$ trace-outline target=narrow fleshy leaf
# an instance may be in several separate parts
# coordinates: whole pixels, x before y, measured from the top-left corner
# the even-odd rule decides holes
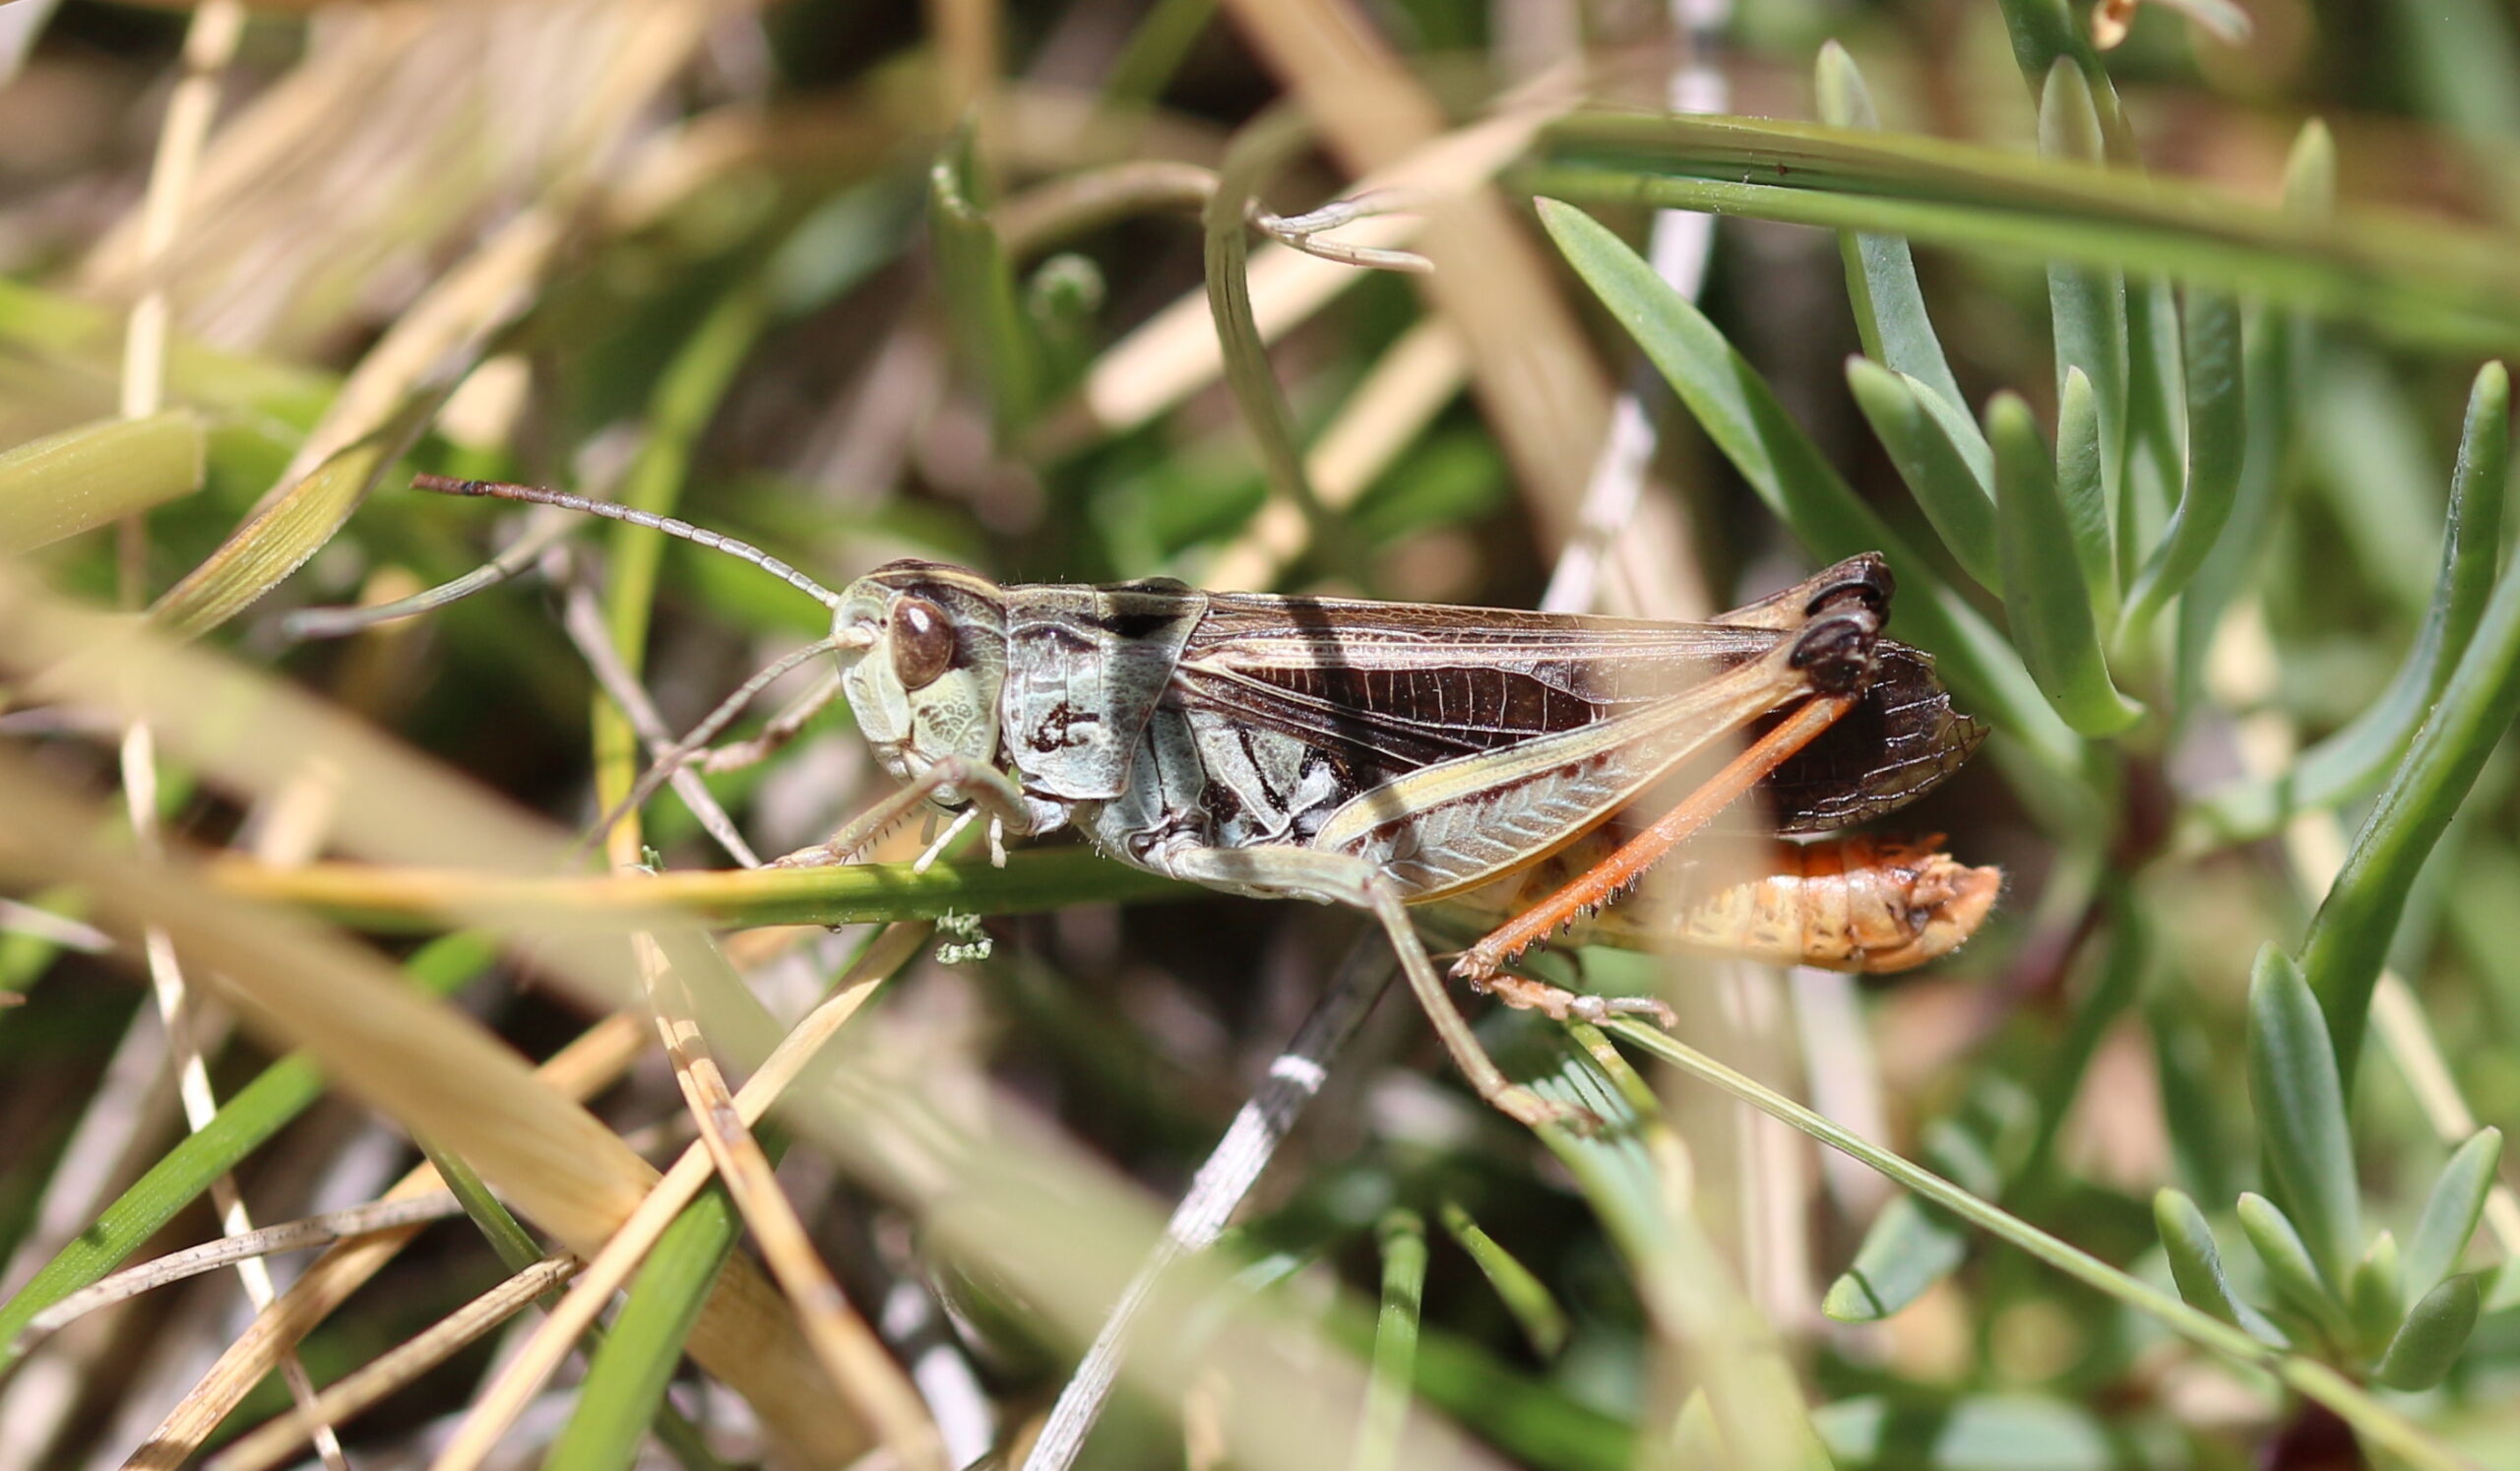
[[[2494,1182],[2503,1138],[2498,1128],[2484,1128],[2455,1150],[2438,1177],[2403,1252],[2405,1290],[2420,1294],[2427,1291],[2457,1268],[2478,1224]]]
[[[2361,1247],[2358,1194],[2342,1084],[2326,1024],[2299,967],[2275,945],[2262,946],[2253,968],[2248,998],[2248,1087],[2276,1198],[2300,1228],[2324,1280],[2342,1293]]]
[[[2063,505],[2076,555],[2098,615],[2113,621],[2119,598],[2118,568],[2101,444],[2097,400],[2088,375],[2076,366],[2067,370],[2058,403],[2056,473],[2059,499]]]
[[[2072,728],[2086,736],[2108,736],[2130,727],[2143,712],[2114,689],[2100,645],[2092,602],[2049,456],[2025,403],[2009,392],[1997,395],[1988,408],[1987,433],[1996,455],[1997,516],[2007,611],[2022,660],[2053,709]]]
[[[2344,1076],[2350,1081],[2364,1033],[2370,996],[2416,877],[2490,754],[2520,716],[2520,562],[2503,572],[2471,642],[2428,716],[2363,824],[2310,927],[2301,952],[2301,968],[2321,1004]]]
[[[2110,1471],[2135,1464],[2119,1441],[2120,1433],[2085,1407],[2062,1397],[2025,1391],[1969,1393],[1924,1404],[1907,1394],[1877,1394],[1838,1400],[1820,1409],[1814,1416],[1839,1466],[1856,1471]],[[1676,1463],[1689,1467],[1730,1465],[1725,1460]]]
[[[204,481],[207,436],[199,417],[187,410],[174,410],[140,418],[99,420],[40,438],[0,453],[0,555],[13,554],[95,527],[199,489]]]
[[[2320,1276],[2320,1272],[2299,1231],[2277,1205],[2255,1192],[2243,1192],[2236,1201],[2236,1214],[2259,1258],[2268,1283],[2284,1305],[2315,1326],[2336,1345],[2351,1343],[2351,1331],[2342,1307]]]
[[[2405,1307],[2404,1284],[2399,1250],[2393,1234],[2385,1230],[2378,1232],[2354,1269],[2346,1292],[2347,1311],[2364,1352],[2375,1352],[2392,1339]]]
[[[2509,374],[2500,362],[2488,362],[2472,385],[2444,527],[2438,575],[2424,622],[2387,689],[2355,720],[2310,747],[2275,778],[2234,782],[2197,802],[2194,816],[2224,838],[2240,842],[2271,834],[2296,811],[2312,810],[2352,800],[2369,792],[2400,757],[2467,648],[2490,595],[2505,509],[2510,440]]]
[[[2119,587],[2134,587],[2146,549],[2160,542],[2183,482],[2182,343],[2174,291],[2165,277],[2149,276],[2128,279],[2128,381],[2123,474],[2118,478],[2117,546]]]
[[[1992,591],[2001,591],[1994,510],[1988,491],[1922,401],[1933,392],[1923,384],[1892,372],[1863,357],[1850,358],[1847,376],[1856,401],[1937,534],[1965,571]],[[1983,445],[1973,424],[1970,437]]]
[[[2187,435],[2185,485],[2167,533],[2146,562],[2128,597],[2125,637],[2141,639],[2164,605],[2185,588],[2228,524],[2237,492],[2247,439],[2239,311],[2231,297],[2216,292],[2190,291],[2185,307],[2183,331]]]
[[[1892,1199],[1878,1214],[1849,1267],[1831,1284],[1820,1309],[1832,1320],[1854,1323],[1883,1320],[1899,1311],[1959,1267],[1966,1258],[1969,1236],[1959,1224],[1930,1210],[1911,1195]]]
[[[1976,613],[1938,583],[1931,567],[1837,476],[1769,388],[1705,316],[1606,228],[1570,206],[1546,198],[1536,202],[1540,218],[1569,262],[1654,362],[1713,441],[1766,503],[1819,558],[1830,559],[1875,549],[1887,556],[1904,592],[1894,618],[1901,637],[1933,651],[1942,675],[1973,711],[2020,738],[2049,771],[2061,775],[2076,770],[2081,752],[2069,732],[2053,717],[2014,654]]]
[[[1553,1359],[1564,1346],[1570,1329],[1569,1317],[1544,1283],[1522,1262],[1484,1231],[1459,1204],[1447,1201],[1439,1214],[1446,1232],[1470,1255],[1517,1322],[1535,1353],[1544,1360]]]
[[[2114,513],[2125,472],[2129,360],[2127,285],[2123,273],[2111,268],[2059,264],[2048,267],[2048,289],[2060,403],[2066,377],[2077,368],[2090,380],[2096,411],[2103,479],[2116,536],[2130,536],[2133,529],[2114,525]],[[2080,68],[2060,58],[2049,68],[2040,102],[2039,135],[2042,156],[2092,162],[2102,160],[2106,148],[2092,93]]]
[[[2391,1388],[2410,1391],[2431,1388],[2447,1375],[2472,1333],[2480,1314],[2481,1295],[2476,1277],[2463,1273],[2446,1279],[2425,1295],[2413,1308],[2375,1366],[2374,1378]]]
[[[1900,236],[1857,231],[1840,234],[1849,290],[1865,354],[1893,372],[1915,379],[1965,418],[1966,406],[1924,303],[1909,242]],[[1821,118],[1834,126],[1874,131],[1880,126],[1869,93],[1852,56],[1834,38],[1823,45],[1816,64],[1816,95]]]
[[[2290,1348],[2290,1340],[2281,1329],[2234,1292],[2225,1274],[2219,1248],[2207,1221],[2192,1199],[2173,1187],[2157,1191],[2154,1201],[2155,1222],[2174,1280],[2182,1298],[2191,1305],[2242,1329],[2274,1348]]]

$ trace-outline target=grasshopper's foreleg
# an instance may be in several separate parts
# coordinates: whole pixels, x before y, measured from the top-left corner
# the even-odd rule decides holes
[[[1547,1100],[1509,1079],[1481,1046],[1436,971],[1408,915],[1399,886],[1362,858],[1292,847],[1266,845],[1244,848],[1197,848],[1172,850],[1164,857],[1164,870],[1189,881],[1347,905],[1370,913],[1383,927],[1414,992],[1457,1065],[1481,1098],[1526,1125],[1560,1123],[1583,1128],[1597,1122],[1586,1111]]]
[[[942,791],[952,789],[971,800],[974,810],[991,820],[991,859],[1003,863],[1002,835],[1029,833],[1033,824],[1018,788],[1004,773],[954,756],[932,762],[919,776],[890,794],[837,831],[828,841],[774,859],[770,867],[811,867],[855,863],[870,843]]]
[[[769,758],[790,742],[843,693],[844,687],[838,673],[827,673],[812,688],[781,712],[754,737],[710,748],[698,758],[703,770],[713,774],[749,767]]]
[[[1483,937],[1457,960],[1451,973],[1481,987],[1492,987],[1509,1004],[1538,1006],[1560,1015],[1559,1005],[1582,1009],[1592,1004],[1580,996],[1560,1002],[1557,987],[1531,991],[1536,983],[1495,986],[1502,965],[1579,915],[1609,902],[1670,852],[1840,719],[1856,704],[1856,695],[1814,696],[1745,748],[1675,806],[1583,875]]]

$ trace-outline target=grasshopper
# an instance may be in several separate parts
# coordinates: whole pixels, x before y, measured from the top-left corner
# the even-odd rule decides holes
[[[1578,920],[1613,941],[1659,936],[1858,971],[1919,965],[1967,939],[1991,905],[2001,877],[1920,846],[1858,839],[1791,848],[1791,867],[1739,880],[1702,880],[1622,920],[1597,912],[1757,788],[1775,833],[1831,831],[1893,809],[1944,779],[1979,745],[1984,728],[1952,709],[1925,654],[1882,637],[1894,586],[1879,555],[1859,555],[1706,623],[1664,623],[1483,608],[1204,591],[1165,578],[1110,585],[1008,585],[939,562],[896,560],[834,592],[759,549],[689,524],[539,487],[419,477],[419,488],[549,504],[648,527],[746,558],[818,600],[833,613],[831,636],[749,682],[651,770],[627,807],[702,747],[773,674],[828,650],[838,659],[837,688],[899,793],[830,843],[782,863],[847,862],[867,835],[924,803],[986,825],[990,848],[1074,827],[1111,859],[1216,890],[1349,905],[1378,921],[1448,1052],[1481,1097],[1528,1124],[1571,1116],[1507,1079],[1475,1038],[1413,925],[1409,907],[1442,901],[1501,921],[1457,957],[1451,975],[1509,1003],[1591,1020],[1616,1011],[1670,1016],[1660,1000],[1580,995],[1507,971],[1521,952]]]

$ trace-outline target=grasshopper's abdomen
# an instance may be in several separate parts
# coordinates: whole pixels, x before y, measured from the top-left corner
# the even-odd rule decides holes
[[[1855,834],[1806,843],[1715,842],[1648,875],[1636,890],[1575,922],[1564,936],[1568,941],[1646,949],[1676,947],[1845,972],[1891,973],[1916,967],[1949,953],[1971,937],[1989,913],[2001,886],[2000,869],[1962,864],[1940,850],[1941,837]],[[1546,895],[1585,863],[1587,844],[1453,902],[1477,915],[1517,913],[1533,895]]]

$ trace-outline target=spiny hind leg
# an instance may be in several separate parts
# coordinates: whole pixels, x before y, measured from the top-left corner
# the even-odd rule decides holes
[[[1588,1111],[1549,1100],[1508,1079],[1479,1041],[1442,981],[1409,918],[1398,887],[1362,859],[1288,846],[1172,849],[1162,857],[1164,870],[1188,881],[1342,904],[1371,914],[1383,927],[1412,990],[1457,1066],[1482,1099],[1527,1126],[1556,1123],[1589,1130],[1600,1123]]]

